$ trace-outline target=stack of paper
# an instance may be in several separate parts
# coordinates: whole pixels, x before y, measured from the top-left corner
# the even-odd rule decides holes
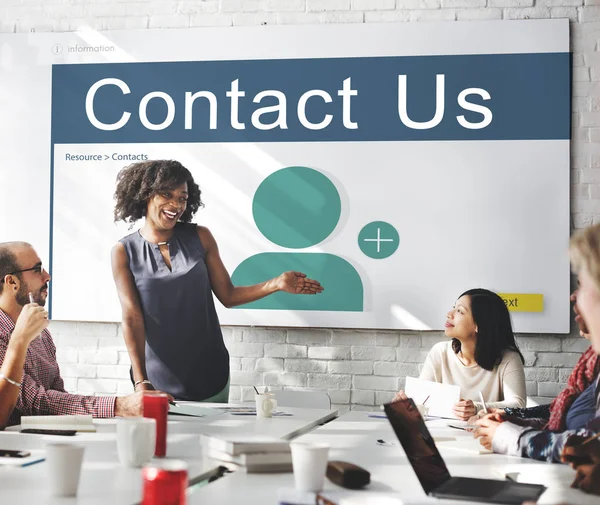
[[[292,471],[291,451],[288,442],[276,438],[260,436],[218,436],[202,434],[201,438],[204,454],[210,458],[220,461],[241,470],[251,473],[282,472]]]
[[[93,423],[93,419],[91,415],[58,415],[54,416],[21,416],[21,430],[26,429],[53,430],[68,430],[82,432],[95,432],[96,430]]]

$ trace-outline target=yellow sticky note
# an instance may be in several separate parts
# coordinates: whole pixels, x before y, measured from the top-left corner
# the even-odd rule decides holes
[[[544,308],[543,295],[541,294],[506,293],[498,293],[499,295],[504,301],[509,311],[518,312],[543,312]]]

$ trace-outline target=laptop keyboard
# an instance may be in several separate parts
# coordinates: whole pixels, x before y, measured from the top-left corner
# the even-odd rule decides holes
[[[506,481],[499,481],[484,479],[480,479],[461,477],[453,477],[437,490],[435,491],[467,497],[482,497],[480,498],[492,497],[501,492],[507,485]]]

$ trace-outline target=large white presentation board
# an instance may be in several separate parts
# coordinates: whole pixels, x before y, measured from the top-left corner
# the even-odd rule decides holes
[[[570,72],[567,20],[531,21],[188,29],[0,35],[0,140],[3,156],[0,172],[2,222],[0,240],[29,240],[51,266],[51,315],[55,320],[120,321],[120,309],[110,269],[110,250],[119,238],[137,229],[112,222],[116,173],[130,162],[153,159],[177,159],[187,166],[200,186],[204,205],[193,221],[209,227],[218,241],[223,261],[236,284],[258,282],[287,269],[301,270],[324,284],[324,294],[306,297],[277,294],[245,307],[218,310],[221,324],[369,328],[442,329],[447,311],[462,291],[483,286],[523,302],[512,315],[516,330],[526,332],[569,332],[569,180]],[[526,304],[533,294],[544,303]]]

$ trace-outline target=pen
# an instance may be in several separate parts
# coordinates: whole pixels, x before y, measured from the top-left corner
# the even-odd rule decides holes
[[[34,297],[33,296],[31,292],[28,293],[30,303],[35,303]]]
[[[598,433],[594,435],[587,439],[579,445],[584,445],[596,439],[600,438],[600,433]]]
[[[484,398],[481,391],[479,391],[479,398],[482,404],[484,412],[487,414],[488,412],[487,406],[486,406]]]
[[[174,401],[169,400],[169,404],[174,406],[179,407],[179,405]]]

